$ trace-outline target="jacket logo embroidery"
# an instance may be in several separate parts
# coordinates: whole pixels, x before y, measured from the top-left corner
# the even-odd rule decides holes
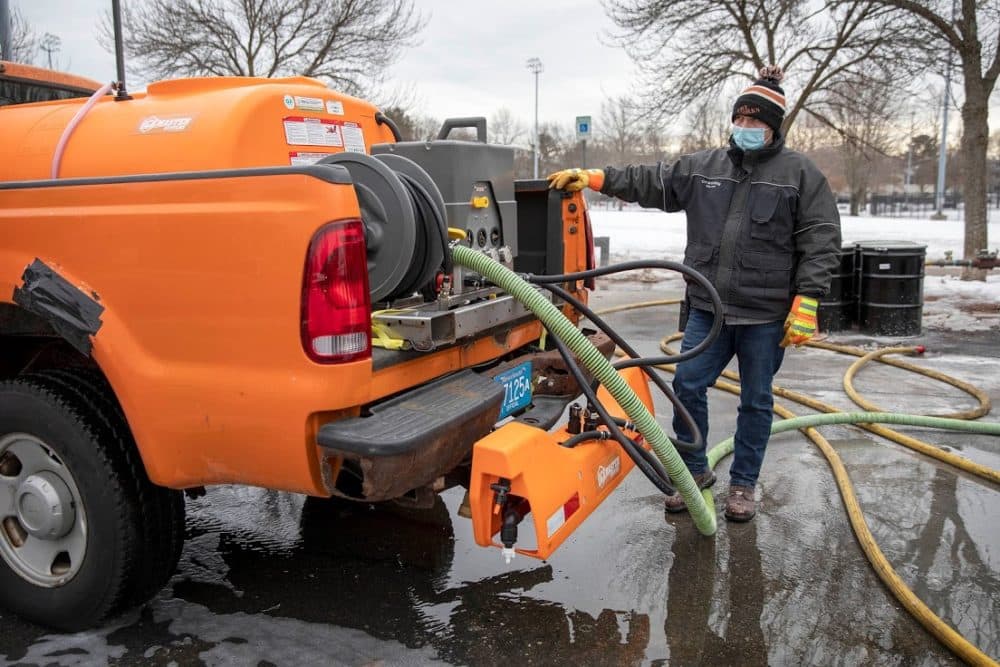
[[[707,189],[713,189],[717,188],[721,186],[721,182],[716,180],[712,180],[702,179],[701,184]]]

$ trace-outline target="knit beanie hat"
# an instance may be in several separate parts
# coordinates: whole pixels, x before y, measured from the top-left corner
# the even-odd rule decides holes
[[[782,69],[777,65],[764,66],[759,72],[759,78],[750,86],[744,90],[736,100],[733,108],[732,121],[740,114],[758,119],[766,124],[775,131],[779,131],[785,115],[785,99],[783,90],[779,85],[783,77]]]

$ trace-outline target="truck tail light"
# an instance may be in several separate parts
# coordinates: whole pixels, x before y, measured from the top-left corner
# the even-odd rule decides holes
[[[305,266],[302,292],[301,327],[302,342],[307,355],[314,361],[322,363],[338,363],[371,357],[370,301],[366,247],[364,229],[361,219],[349,219],[329,223],[317,231],[310,244]]]

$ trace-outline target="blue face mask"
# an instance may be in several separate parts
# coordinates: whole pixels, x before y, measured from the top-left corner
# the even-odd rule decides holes
[[[733,125],[732,132],[733,139],[737,146],[745,151],[759,150],[765,146],[765,128],[747,128]]]

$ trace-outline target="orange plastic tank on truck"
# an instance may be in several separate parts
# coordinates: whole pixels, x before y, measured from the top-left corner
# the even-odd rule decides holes
[[[123,104],[108,96],[97,102],[73,134],[61,162],[60,178],[174,172],[267,166],[310,164],[321,157],[346,150],[368,152],[372,144],[394,140],[388,128],[375,122],[376,106],[331,90],[318,81],[306,78],[266,79],[223,77],[157,82]],[[42,106],[26,105],[4,109],[4,117],[7,160],[0,164],[0,180],[49,179],[51,163],[59,138],[81,103],[77,100],[69,103],[49,103]]]

